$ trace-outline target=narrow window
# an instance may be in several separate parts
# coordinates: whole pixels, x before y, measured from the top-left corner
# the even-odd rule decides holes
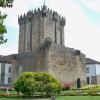
[[[60,43],[62,46],[62,29],[60,29]]]
[[[8,77],[8,84],[11,83],[11,77]]]
[[[79,77],[77,80],[77,88],[81,88],[81,82]]]
[[[11,67],[9,67],[8,72],[11,73]]]
[[[93,84],[97,84],[97,77],[95,76],[91,76],[91,83]]]
[[[90,80],[88,76],[87,78],[87,84],[91,83],[90,82]]]
[[[87,66],[86,71],[88,74],[89,72],[89,68]]]
[[[32,22],[30,22],[30,51],[32,51]]]
[[[55,43],[57,43],[57,29],[56,22],[57,24],[57,19],[55,17]]]

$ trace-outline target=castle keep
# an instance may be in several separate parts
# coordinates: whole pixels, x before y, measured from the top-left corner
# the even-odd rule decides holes
[[[19,54],[10,55],[9,58],[9,60],[11,60],[13,67],[12,65],[13,80],[14,80],[19,77],[19,75],[23,72],[29,71],[38,72],[47,72],[51,74],[63,84],[68,83],[72,84],[72,86],[79,87],[80,87],[80,85],[86,84],[86,59],[84,54],[83,54],[78,50],[74,50],[73,48],[69,48],[64,46],[64,34],[65,18],[59,15],[58,13],[47,8],[47,6],[43,5],[43,6],[41,9],[39,8],[33,12],[34,11],[30,11],[26,14],[22,15],[18,18],[19,28]]]
[[[19,34],[20,32],[19,39],[19,53],[24,53],[33,51],[33,49],[39,46],[43,43],[46,38],[50,38],[52,41],[53,42],[60,45],[64,45],[64,33],[65,19],[62,17],[58,15],[58,13],[51,10],[47,9],[48,8],[44,5],[42,9],[35,10],[34,13],[31,11],[29,11],[25,16],[25,13],[23,17],[22,14],[18,20],[19,24]]]

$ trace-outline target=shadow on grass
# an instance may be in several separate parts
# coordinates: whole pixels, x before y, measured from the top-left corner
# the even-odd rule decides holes
[[[43,96],[45,97],[41,96],[34,96],[36,97],[32,96],[9,96],[3,97],[5,96],[0,96],[0,98],[3,98],[8,99],[6,98],[14,100],[15,99],[50,99],[50,97],[49,97]]]

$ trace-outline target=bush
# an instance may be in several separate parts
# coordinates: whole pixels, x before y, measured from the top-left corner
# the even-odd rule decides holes
[[[31,96],[34,95],[36,86],[36,84],[35,80],[31,79],[26,79],[22,81],[21,90],[22,93],[27,96]]]
[[[57,80],[47,73],[43,72],[36,72],[38,73],[34,72],[26,72],[22,74],[17,81],[15,81],[14,85],[15,89],[18,93],[19,95],[19,92],[23,93],[23,95],[28,96],[32,96],[36,94],[37,92],[39,96],[40,95],[42,94],[45,95],[45,94],[47,95],[56,94],[61,92],[61,86],[59,82]]]
[[[69,83],[65,83],[67,84],[64,84],[63,88],[64,92],[66,90],[70,90],[71,86],[71,84]]]
[[[51,83],[47,84],[47,85],[45,89],[46,93],[46,95],[50,96],[51,95],[60,93],[61,89],[61,86],[55,83]]]
[[[84,86],[80,89],[87,90],[92,90],[95,89],[93,90],[97,89],[98,90],[99,89],[100,91],[100,85],[88,85]]]

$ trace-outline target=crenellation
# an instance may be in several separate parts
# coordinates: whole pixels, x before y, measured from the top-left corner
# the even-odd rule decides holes
[[[44,6],[40,9],[39,7],[37,10],[35,8],[34,12],[30,10],[30,12],[29,10],[25,16],[25,13],[22,17],[22,14],[18,19],[18,23],[21,24],[24,22],[26,22],[27,19],[30,20],[33,18],[34,18],[35,15],[36,17],[37,13],[39,17],[42,13],[47,13],[47,17],[49,17],[55,21],[55,20],[59,22],[60,22],[61,27],[62,26],[65,26],[65,18],[60,15],[55,11],[53,11],[48,8],[46,7],[48,6]],[[23,22],[23,20],[24,20],[24,21]]]
[[[61,27],[65,26],[65,24],[66,22],[64,17],[62,17],[60,21],[60,26],[63,26]]]
[[[25,12],[23,16],[22,14],[19,18],[18,16],[18,21],[19,25],[20,25],[26,22],[26,17]]]
[[[26,16],[24,12],[23,19],[23,23],[26,23]]]
[[[53,12],[51,9],[50,11],[51,15]]]
[[[62,16],[60,15],[58,16],[59,20],[61,20]]]
[[[23,16],[24,17],[26,17],[25,12]]]
[[[21,26],[23,20],[22,15],[18,18],[18,22]]]
[[[27,18],[30,22],[32,20],[33,16],[33,12],[31,11],[30,10],[27,14]]]
[[[51,9],[47,8],[47,13],[51,11],[49,10]]]
[[[36,8],[34,11],[34,14],[36,14],[37,10],[36,12]]]
[[[38,10],[39,13],[41,11],[39,7]]]
[[[53,12],[53,20],[56,21],[57,21],[58,15],[54,10]]]
[[[81,51],[79,50],[75,50],[75,55],[77,55],[77,56],[81,54]]]

